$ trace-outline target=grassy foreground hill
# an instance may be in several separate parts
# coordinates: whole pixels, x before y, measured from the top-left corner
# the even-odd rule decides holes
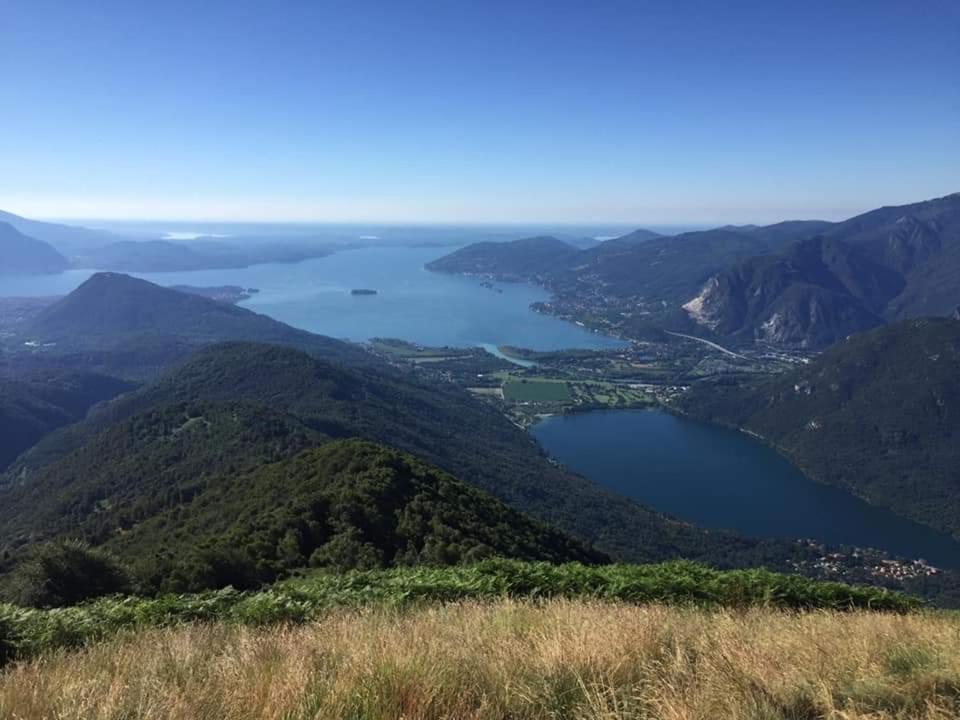
[[[901,322],[847,339],[796,371],[751,385],[721,386],[710,384],[698,388],[681,403],[684,410],[702,418],[755,432],[787,454],[812,478],[847,490],[875,504],[960,537],[960,388],[957,372],[960,367],[960,321],[947,318],[931,318]]]
[[[508,718],[730,718],[791,720],[836,717],[859,719],[953,717],[960,706],[960,627],[955,615],[854,610],[876,600],[879,609],[908,610],[912,604],[893,596],[756,572],[717,573],[692,565],[586,567],[492,561],[466,568],[400,570],[316,576],[255,594],[231,592],[141,600],[117,598],[59,611],[28,611],[0,605],[0,648],[7,650],[7,668],[0,672],[0,713],[3,717],[138,720],[345,718],[371,719]],[[803,612],[783,608],[838,607],[846,609]]]
[[[668,604],[689,607],[767,607],[806,610],[910,612],[921,608],[920,602],[912,597],[876,588],[818,581],[760,570],[717,571],[688,561],[648,565],[586,565],[579,563],[554,564],[494,558],[473,565],[413,567],[347,572],[315,572],[252,593],[228,588],[213,592],[147,597],[106,597],[84,604],[52,609],[29,609],[0,603],[0,647],[6,661],[105,639],[123,632],[195,622],[217,622],[248,625],[309,622],[336,608],[372,608],[400,610],[453,602],[516,600],[541,601],[556,599]]]

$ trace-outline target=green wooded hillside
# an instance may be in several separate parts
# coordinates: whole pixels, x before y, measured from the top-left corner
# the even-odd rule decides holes
[[[749,429],[780,448],[814,479],[844,488],[874,503],[960,537],[960,321],[944,318],[906,321],[849,338],[831,348],[808,365],[788,374],[750,385],[725,387],[712,384],[696,388],[681,406],[688,412],[708,420]]]
[[[93,404],[112,398],[121,393],[132,389],[133,385],[118,379],[91,373],[69,371],[56,369],[0,376],[0,471],[4,470],[15,458],[53,430],[82,419]]]
[[[10,486],[0,502],[0,542],[21,543],[54,528],[63,532],[65,522],[91,527],[172,488],[188,488],[197,476],[247,470],[261,463],[287,458],[305,447],[330,439],[360,437],[408,452],[501,499],[510,506],[555,526],[615,557],[636,562],[681,557],[697,558],[723,566],[771,563],[778,568],[801,549],[789,542],[751,540],[720,532],[709,532],[669,519],[603,489],[548,461],[532,439],[493,408],[483,405],[453,385],[423,385],[410,376],[338,367],[289,348],[232,342],[208,348],[160,380],[101,407],[84,422],[53,434],[17,461],[5,477]],[[106,515],[96,509],[103,487],[128,487],[132,497]],[[208,424],[190,420],[198,413],[209,414]],[[96,532],[110,532],[108,523]]]

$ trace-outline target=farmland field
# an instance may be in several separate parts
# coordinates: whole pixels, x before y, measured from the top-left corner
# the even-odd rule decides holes
[[[510,379],[503,386],[505,400],[517,402],[534,402],[538,403],[551,402],[566,402],[572,398],[566,382],[550,380],[522,380]]]

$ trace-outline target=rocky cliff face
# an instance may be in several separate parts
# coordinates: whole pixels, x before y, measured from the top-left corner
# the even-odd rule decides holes
[[[871,308],[866,298],[880,298],[895,291],[899,284],[842,243],[821,238],[800,242],[785,255],[750,259],[712,277],[697,296],[683,306],[693,320],[714,332],[781,345],[813,347],[831,343],[851,333],[881,324],[881,320]]]
[[[871,328],[885,321],[921,315],[951,315],[960,296],[960,194],[901,208],[883,208],[834,226],[820,236],[798,242],[779,255],[749,258],[709,278],[698,294],[682,305],[690,317],[699,324],[715,332],[779,344],[812,348],[826,346],[852,333]]]

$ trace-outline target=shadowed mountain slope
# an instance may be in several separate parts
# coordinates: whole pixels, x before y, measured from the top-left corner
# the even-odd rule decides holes
[[[36,274],[58,273],[68,268],[69,263],[56,249],[47,243],[28,236],[22,233],[9,223],[0,221],[0,275],[13,273]]]
[[[943,317],[905,321],[852,337],[835,345],[804,368],[751,385],[726,388],[714,385],[696,388],[683,404],[685,410],[701,418],[747,429],[777,446],[814,479],[846,489],[860,497],[918,521],[960,537],[960,388],[957,372],[960,367],[960,321]]]
[[[719,333],[792,346],[821,347],[882,322],[924,315],[950,315],[960,301],[960,193],[908,206],[882,208],[829,227],[817,237],[798,243],[775,257],[749,258],[712,277],[684,307],[699,324]]]

